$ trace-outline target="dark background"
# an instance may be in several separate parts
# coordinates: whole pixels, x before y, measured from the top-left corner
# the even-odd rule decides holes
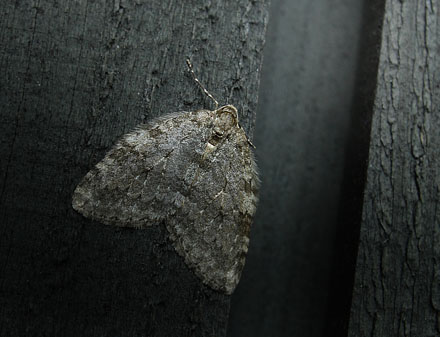
[[[349,310],[351,286],[354,268],[362,195],[368,144],[369,107],[367,103],[374,89],[376,69],[375,58],[380,45],[378,30],[381,20],[381,12],[372,12],[383,7],[383,0],[366,3],[360,0],[318,1],[272,0],[265,48],[255,135],[255,145],[262,182],[259,207],[252,230],[249,253],[241,281],[232,299],[228,336],[328,336],[332,328],[334,333],[344,333]],[[350,126],[357,127],[359,113],[367,116],[363,128],[350,135]],[[344,173],[356,165],[356,160],[361,163],[351,175]],[[352,244],[345,252],[341,250],[347,242]],[[349,204],[356,199],[358,204]]]

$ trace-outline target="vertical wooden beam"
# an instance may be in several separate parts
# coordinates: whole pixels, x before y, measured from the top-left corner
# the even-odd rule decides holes
[[[440,127],[440,1],[390,1],[386,3],[373,121],[372,125],[367,182],[364,198],[362,223],[349,330],[349,336],[438,336],[440,332]]]
[[[220,103],[232,103],[239,109],[241,124],[251,137],[254,124],[267,14],[267,0],[210,1],[206,0],[182,1],[171,0],[165,1],[68,1],[29,0],[3,3],[0,25],[0,332],[2,336],[48,335],[53,336],[225,336],[230,298],[204,286],[185,265],[169,243],[162,227],[140,230],[114,229],[85,219],[71,209],[71,193],[81,178],[104,154],[119,137],[140,123],[167,112],[213,108],[186,70],[185,58],[191,58],[199,77]]]

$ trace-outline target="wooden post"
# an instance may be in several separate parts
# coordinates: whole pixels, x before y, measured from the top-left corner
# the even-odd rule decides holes
[[[363,214],[349,329],[349,336],[438,336],[440,332],[440,133],[440,30],[439,22],[440,1],[395,1],[387,0],[386,4],[372,125],[368,172],[363,204]]]
[[[198,76],[221,104],[232,103],[239,109],[241,124],[251,138],[254,124],[265,30],[267,22],[267,0],[207,1],[88,1],[84,0],[55,2],[38,0],[3,3],[0,27],[0,336],[225,336],[230,298],[206,287],[186,266],[169,243],[162,228],[135,230],[111,228],[84,218],[71,209],[71,195],[75,186],[90,168],[99,161],[117,139],[140,123],[168,112],[212,108],[211,103],[199,89],[187,71],[185,60],[191,58]]]

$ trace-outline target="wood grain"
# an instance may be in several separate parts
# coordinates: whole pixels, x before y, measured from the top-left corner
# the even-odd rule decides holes
[[[439,211],[440,185],[440,110],[440,62],[439,43],[440,32],[439,19],[440,1],[387,1],[386,5],[372,126],[368,172],[363,207],[363,215],[352,305],[349,336],[438,336],[440,331],[440,215]]]
[[[190,57],[200,79],[221,104],[232,103],[239,109],[241,123],[250,136],[253,129],[267,16],[267,1],[139,1],[61,1],[30,0],[3,3],[0,25],[0,336],[225,336],[230,298],[204,287],[175,252],[160,228],[142,231],[111,228],[85,219],[71,209],[71,197],[74,187],[90,168],[100,160],[115,141],[139,123],[168,112],[209,108],[211,103],[194,83],[186,68],[185,59]]]

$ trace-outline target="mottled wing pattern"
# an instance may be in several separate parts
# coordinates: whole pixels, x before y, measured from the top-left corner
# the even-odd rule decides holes
[[[207,145],[212,136],[214,112],[205,110],[167,115],[139,128],[123,137],[101,162],[85,176],[76,189],[73,196],[73,208],[85,216],[110,225],[133,227],[142,227],[165,222],[175,249],[202,280],[207,285],[230,294],[238,283],[247,251],[251,221],[256,208],[258,183],[253,156],[243,130],[237,127],[217,144],[214,151],[207,151]]]
[[[176,209],[176,214],[165,222],[176,250],[204,281],[214,289],[221,290],[229,294],[233,292],[239,280],[244,265],[249,242],[249,232],[252,219],[256,209],[258,184],[253,157],[243,130],[237,128],[237,132],[231,133],[228,137],[218,144],[216,149],[200,160],[194,162],[184,171],[186,186],[191,186],[182,197],[181,202]],[[192,149],[187,148],[187,156],[191,156]]]
[[[202,144],[209,133],[209,128],[200,128],[196,122],[198,115],[203,115],[202,111],[197,113],[183,112],[167,115],[148,124],[139,126],[136,130],[124,136],[106,155],[82,180],[74,191],[72,204],[73,208],[89,218],[101,221],[105,224],[128,227],[143,227],[156,224],[163,220],[171,210],[166,208],[175,202],[171,198],[178,197],[167,191],[180,178],[166,172],[184,169],[190,159],[181,158],[180,151],[187,146],[196,149],[201,148]],[[209,123],[208,111],[204,119]],[[175,158],[184,159],[184,163],[179,160]]]

